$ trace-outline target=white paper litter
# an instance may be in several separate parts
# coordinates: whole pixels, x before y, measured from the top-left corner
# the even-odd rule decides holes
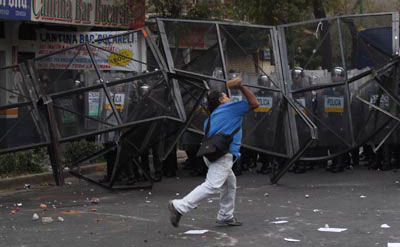
[[[34,213],[32,217],[32,220],[35,221],[39,219],[39,218],[38,214]]]
[[[321,211],[318,209],[314,209],[313,212],[316,212],[314,213],[319,212]]]
[[[274,221],[269,223],[276,224],[281,224],[288,223],[288,221],[282,220],[280,221]]]
[[[400,243],[388,243],[387,247],[400,247]]]
[[[325,227],[323,228],[319,228],[318,231],[325,232],[342,232],[347,230],[347,228],[329,228]]]
[[[382,228],[390,228],[390,226],[386,224],[382,224],[381,227]]]
[[[184,234],[195,235],[199,235],[207,233],[209,230],[189,230],[185,232],[184,233]]]
[[[361,195],[360,198],[366,198],[366,196],[365,195]]]
[[[296,239],[288,238],[284,238],[285,241],[292,242],[300,242],[300,240]]]

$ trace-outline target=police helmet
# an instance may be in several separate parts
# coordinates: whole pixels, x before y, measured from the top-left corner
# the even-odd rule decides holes
[[[150,86],[148,84],[144,83],[140,83],[139,89],[139,93],[141,97],[145,96],[150,90]]]
[[[260,75],[258,78],[257,82],[259,86],[268,87],[270,87],[270,81],[268,77],[269,76],[264,75]]]
[[[337,67],[333,68],[333,69],[331,73],[331,75],[334,79],[334,77],[340,77],[344,78],[345,74],[345,70],[341,67]]]
[[[212,76],[215,78],[219,78],[220,79],[224,78],[223,72],[221,68],[217,67],[213,70]]]
[[[304,69],[300,67],[296,67],[294,68],[293,68],[291,73],[292,77],[293,80],[297,80],[303,77],[304,70],[302,70]]]

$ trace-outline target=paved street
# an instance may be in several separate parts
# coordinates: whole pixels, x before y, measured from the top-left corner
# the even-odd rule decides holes
[[[183,196],[201,182],[203,178],[183,176],[179,178],[168,178],[156,184],[152,190],[110,192],[91,184],[72,178],[68,180],[71,184],[61,188],[50,186],[36,186],[30,190],[3,191],[0,195],[0,246],[150,246],[183,246],[187,247],[208,246],[264,246],[275,247],[298,246],[385,246],[389,243],[400,242],[400,195],[400,174],[393,171],[381,172],[368,170],[362,167],[352,171],[348,170],[340,174],[333,174],[320,169],[303,174],[287,174],[277,186],[270,185],[267,176],[248,171],[238,178],[237,217],[245,223],[240,227],[219,227],[214,224],[218,206],[218,197],[205,200],[198,209],[183,217],[180,228],[174,228],[168,223],[167,199]],[[50,224],[43,224],[41,220],[33,221],[32,216],[35,212],[40,216],[51,216],[55,221]],[[319,227],[328,227],[333,228],[348,228],[343,232],[337,233],[317,231]],[[185,230],[210,230],[203,235],[186,235]],[[13,212],[16,203],[23,203],[19,210]],[[99,198],[99,204],[90,203],[91,198]],[[300,242],[288,242],[285,238],[300,240]],[[47,204],[47,209],[41,209],[39,204]],[[273,221],[287,221],[287,223],[274,224]],[[387,224],[391,228],[381,228],[381,224]],[[62,217],[64,222],[57,221],[57,217]]]

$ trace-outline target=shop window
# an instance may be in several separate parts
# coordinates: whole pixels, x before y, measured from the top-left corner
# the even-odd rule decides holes
[[[22,23],[19,28],[19,31],[18,36],[20,40],[36,40],[36,33],[35,31],[38,26],[39,25],[34,24],[24,23]]]
[[[4,22],[0,22],[0,38],[5,38],[5,37]]]

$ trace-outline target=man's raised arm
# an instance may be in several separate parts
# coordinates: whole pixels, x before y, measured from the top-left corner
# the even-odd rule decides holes
[[[246,87],[242,85],[242,82],[240,77],[238,77],[227,81],[227,86],[230,88],[235,88],[239,89],[246,98],[247,99],[249,104],[250,110],[253,110],[259,107],[260,104],[254,94]]]

